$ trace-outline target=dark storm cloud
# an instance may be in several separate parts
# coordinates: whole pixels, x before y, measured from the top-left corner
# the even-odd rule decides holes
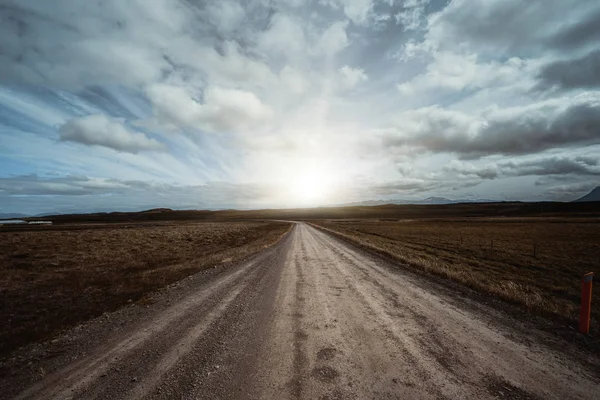
[[[471,179],[458,182],[454,180],[449,180],[440,176],[436,178],[420,179],[408,179],[384,183],[368,187],[368,191],[378,196],[411,195],[415,195],[430,192],[437,194],[443,192],[454,191],[471,187],[478,185],[481,181]]]
[[[530,115],[526,112],[515,119],[509,119],[492,121],[479,132],[478,136],[475,140],[466,142],[463,152],[478,154],[526,154],[557,147],[582,146],[600,143],[600,104],[574,104],[556,114],[552,113],[548,115]]]
[[[446,171],[468,177],[476,177],[482,179],[496,179],[509,177],[532,176],[552,176],[553,180],[557,177],[591,177],[600,176],[600,158],[596,157],[582,156],[575,157],[549,157],[531,160],[490,163],[484,166],[475,166],[468,163],[454,162],[444,168]]]
[[[428,181],[414,180],[416,181],[403,181],[386,183],[374,186],[370,188],[374,194],[382,196],[395,194],[399,192],[410,193],[420,193],[425,192],[430,190],[436,186],[436,184]]]
[[[495,179],[499,177],[499,167],[495,164],[490,164],[485,166],[477,167],[476,166],[455,161],[444,167],[445,171],[462,176],[469,177],[474,177],[482,179]]]
[[[552,148],[582,147],[600,143],[600,104],[592,99],[574,102],[566,107],[550,106],[533,109],[521,109],[496,112],[484,120],[478,120],[462,113],[444,110],[434,107],[427,108],[405,113],[398,123],[397,134],[391,134],[384,137],[384,146],[413,148],[438,153],[456,153],[466,160],[489,155],[520,155],[537,153]]]
[[[558,89],[593,88],[600,87],[600,50],[596,50],[583,57],[576,59],[555,61],[543,67],[538,76],[539,81],[538,89],[560,88]]]
[[[471,1],[455,0],[439,14],[429,20],[430,33],[428,37],[434,46],[444,49],[468,48],[481,54],[529,57],[534,54],[541,54],[549,50],[565,52],[570,52],[597,43],[600,38],[600,26],[597,22],[600,17],[600,6],[597,1],[587,0],[572,2],[561,0],[531,0],[524,2],[520,0],[505,0],[478,2],[474,5]],[[564,18],[567,14],[571,18]]]
[[[552,47],[562,50],[569,50],[580,47],[587,44],[597,44],[600,40],[600,9],[597,9],[590,12],[580,20],[567,24],[564,29],[559,30],[556,34],[550,37],[547,42]]]
[[[498,166],[501,174],[509,176],[552,175],[571,175],[594,176],[600,176],[599,159],[592,157],[576,157],[572,158],[564,157],[550,157],[537,160],[517,162],[512,161],[501,163]]]

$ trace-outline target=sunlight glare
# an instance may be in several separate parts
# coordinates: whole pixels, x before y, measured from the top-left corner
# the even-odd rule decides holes
[[[292,195],[296,197],[298,200],[302,200],[306,201],[315,200],[321,197],[325,188],[324,183],[317,174],[307,173],[296,178],[291,182],[292,190]]]
[[[332,180],[326,168],[313,166],[315,167],[305,167],[298,171],[288,179],[291,198],[291,202],[300,206],[311,206],[318,205],[323,202],[328,200],[328,196],[331,191]]]

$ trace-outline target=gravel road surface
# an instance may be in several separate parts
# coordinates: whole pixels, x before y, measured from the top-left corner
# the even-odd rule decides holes
[[[279,244],[238,265],[187,279],[149,305],[132,305],[125,310],[91,322],[49,346],[64,346],[56,360],[41,360],[38,372],[7,378],[2,387],[8,397],[23,399],[168,399],[555,399],[600,399],[599,371],[592,367],[596,361],[589,356],[583,363],[573,354],[546,344],[555,339],[539,340],[545,333],[527,331],[508,315],[459,295],[447,288],[366,253],[306,224],[298,223]]]

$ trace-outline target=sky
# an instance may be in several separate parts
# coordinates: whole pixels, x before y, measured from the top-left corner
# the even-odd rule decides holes
[[[383,199],[415,200],[437,195],[453,199],[540,200],[572,201],[600,184],[600,5],[599,1],[531,0],[280,0],[207,1],[185,0],[0,0],[0,213],[37,213],[136,210],[158,207],[197,209],[304,207]]]

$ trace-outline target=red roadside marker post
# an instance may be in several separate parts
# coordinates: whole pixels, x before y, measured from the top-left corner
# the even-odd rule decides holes
[[[592,285],[594,273],[591,272],[584,275],[582,279],[582,290],[581,303],[579,325],[579,331],[584,334],[588,334],[590,326],[591,307],[592,291]]]

